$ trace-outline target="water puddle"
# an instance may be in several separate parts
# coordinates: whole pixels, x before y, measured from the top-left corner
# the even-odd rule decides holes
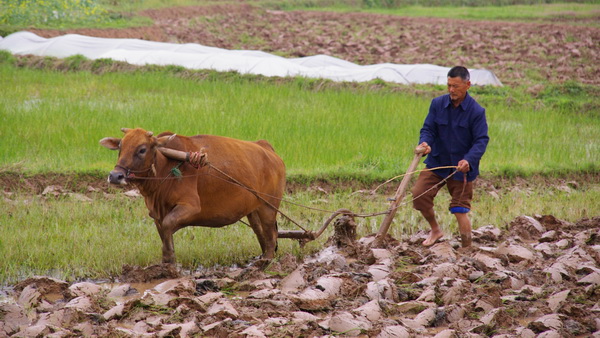
[[[158,279],[150,282],[128,283],[104,283],[98,284],[109,290],[111,290],[118,286],[122,286],[128,284],[132,288],[129,290],[135,290],[138,292],[128,292],[124,295],[126,296],[116,297],[116,303],[121,303],[126,302],[130,300],[139,298],[143,296],[147,291],[152,289],[158,285],[168,280],[169,279]]]

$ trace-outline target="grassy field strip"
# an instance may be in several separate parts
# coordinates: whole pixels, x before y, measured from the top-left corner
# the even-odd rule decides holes
[[[368,12],[393,14],[395,15],[417,17],[434,17],[460,19],[489,20],[527,20],[546,19],[563,16],[587,18],[597,15],[600,10],[600,5],[588,4],[547,4],[545,5],[531,5],[497,6],[465,7],[437,7],[432,11],[432,7],[414,6],[390,10],[368,10]]]
[[[114,165],[117,154],[98,146],[98,140],[106,136],[121,136],[120,127],[142,127],[157,133],[168,130],[184,135],[214,134],[249,140],[268,139],[285,161],[290,178],[301,175],[349,178],[386,179],[406,170],[431,98],[406,94],[361,90],[351,91],[333,90],[313,91],[303,90],[292,83],[278,85],[243,81],[193,81],[158,72],[94,75],[88,72],[65,73],[19,69],[3,64],[0,68],[0,86],[5,89],[0,99],[0,136],[3,140],[0,156],[0,167],[6,170],[26,173],[109,171]],[[480,100],[487,110],[491,141],[482,163],[482,170],[490,174],[517,173],[528,174],[595,169],[600,161],[600,137],[596,131],[600,128],[598,118],[589,114],[572,114],[545,108],[537,109],[529,105],[507,105],[503,97],[487,100],[485,95]]]
[[[582,19],[596,17],[600,12],[600,4],[596,3],[561,3],[530,5],[521,5],[499,6],[485,5],[485,1],[481,1],[479,6],[460,6],[450,5],[433,7],[425,5],[412,5],[400,6],[395,8],[367,7],[359,8],[341,2],[337,5],[332,7],[308,6],[304,6],[278,5],[287,10],[304,10],[341,11],[361,11],[371,13],[387,14],[410,17],[433,17],[457,19],[490,20],[544,20],[555,18],[568,17],[572,19],[578,18]]]
[[[61,279],[90,278],[99,279],[120,274],[123,264],[145,266],[159,263],[161,258],[161,242],[141,198],[131,199],[122,195],[107,197],[98,192],[89,203],[70,197],[48,198],[18,195],[0,199],[0,257],[0,285],[17,281],[32,275],[50,275]],[[532,183],[519,189],[500,189],[498,198],[480,190],[476,197],[472,217],[475,228],[490,224],[503,228],[518,215],[551,214],[561,219],[572,221],[599,215],[600,191],[598,182],[590,184],[580,182],[580,187],[569,192],[554,187]],[[186,228],[175,234],[175,245],[178,262],[186,269],[195,269],[201,266],[244,264],[261,253],[258,242],[250,228],[240,223],[219,229],[201,228]],[[368,213],[387,210],[386,194],[367,195],[345,191],[329,194],[311,190],[295,193],[285,199],[304,205],[329,210],[348,208],[357,213]],[[389,232],[395,239],[404,240],[417,231],[429,228],[408,202],[402,204]],[[330,214],[303,208],[284,202],[281,209],[307,229],[317,230]],[[311,242],[302,250],[296,241],[280,239],[278,255],[287,254],[301,256],[319,251],[333,231],[332,226],[316,241]],[[453,216],[447,212],[448,196],[444,191],[436,201],[439,220],[448,236],[457,233]],[[377,232],[384,216],[357,219],[359,237]],[[290,230],[301,230],[281,217],[278,228]]]

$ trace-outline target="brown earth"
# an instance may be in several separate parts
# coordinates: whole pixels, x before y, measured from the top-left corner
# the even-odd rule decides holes
[[[107,172],[100,175],[92,174],[53,173],[28,176],[16,173],[0,172],[0,186],[5,194],[18,193],[33,195],[41,195],[44,191],[53,186],[64,192],[85,194],[92,199],[96,192],[113,193],[119,190],[125,191],[131,189],[131,186],[121,187],[107,184]],[[532,176],[527,178],[479,177],[475,182],[475,188],[493,194],[503,190],[529,190],[554,188],[560,190],[579,189],[581,185],[591,185],[600,184],[600,177],[595,174],[582,174],[559,177]],[[393,181],[386,184],[382,182],[363,183],[356,181],[338,181],[316,180],[309,183],[287,182],[286,189],[289,194],[305,190],[317,190],[329,193],[341,191],[368,192],[375,190],[380,194],[393,195],[397,187]]]
[[[369,247],[374,237],[352,238],[352,219],[336,223],[336,233],[321,252],[300,262],[288,255],[281,257],[264,271],[250,266],[245,268],[225,267],[182,273],[172,266],[158,265],[145,268],[125,266],[117,283],[66,282],[46,277],[29,278],[17,284],[0,303],[0,336],[30,337],[53,336],[179,337],[198,336],[223,337],[305,337],[344,336],[379,337],[518,337],[596,337],[600,335],[600,217],[570,223],[546,215],[533,217],[523,216],[513,219],[507,232],[489,225],[474,231],[474,247],[461,249],[457,238],[447,238],[427,249],[420,244],[427,234],[417,233],[403,243],[388,237],[381,248]]]
[[[146,267],[125,266],[115,283],[66,282],[46,277],[25,279],[0,296],[0,337],[83,336],[151,337],[174,336],[259,337],[319,336],[408,337],[420,336],[468,337],[600,337],[600,217],[570,223],[548,215],[518,216],[505,231],[491,226],[475,229],[472,249],[460,249],[457,237],[447,237],[428,249],[420,245],[426,234],[421,231],[402,243],[389,237],[383,248],[370,248],[371,236],[355,241],[350,230],[336,233],[321,252],[300,262],[288,254],[273,262],[265,271],[251,267],[221,267],[188,272],[161,265]],[[174,42],[193,42],[225,48],[258,49],[291,57],[324,53],[358,63],[428,63],[446,65],[462,63],[470,67],[492,69],[504,83],[530,82],[531,70],[540,75],[540,80],[575,80],[598,85],[600,81],[598,58],[600,30],[561,23],[510,23],[401,18],[381,15],[267,11],[243,4],[145,11],[156,23],[153,27],[113,30],[31,31],[47,37],[70,33],[107,37],[125,37]],[[108,187],[98,176],[51,175],[26,177],[2,174],[0,184],[5,190],[39,194],[49,186],[61,184],[61,191],[84,192]],[[533,184],[526,180],[478,182],[479,188],[490,192],[500,186]],[[546,181],[541,177],[541,183],[568,187],[571,178]],[[336,189],[332,183],[318,182],[319,189]],[[290,190],[304,188],[292,184]]]
[[[141,14],[154,19],[154,26],[124,29],[29,30],[39,35],[49,37],[71,33],[102,37],[130,38],[179,43],[193,43],[229,49],[254,49],[289,57],[297,57],[325,54],[361,64],[383,63],[452,65],[462,64],[470,68],[485,68],[494,72],[504,84],[510,85],[572,80],[600,86],[600,27],[586,27],[586,22],[598,22],[600,14],[587,19],[570,19],[568,15],[548,21],[528,22],[484,21],[401,17],[388,15],[357,13],[307,12],[302,11],[288,12],[267,10],[245,4],[224,5],[147,10]]]

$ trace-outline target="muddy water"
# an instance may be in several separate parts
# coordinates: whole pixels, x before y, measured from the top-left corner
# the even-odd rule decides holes
[[[516,320],[521,326],[526,327],[532,322],[538,318],[532,317],[522,317],[520,318],[515,318]]]
[[[168,280],[169,279],[160,279],[147,282],[129,283],[130,287],[138,292],[129,292],[125,296],[119,297],[112,297],[116,304],[120,304],[125,303],[130,300],[141,298],[147,291],[152,289],[156,286]],[[111,290],[123,284],[121,283],[103,283],[99,284],[99,285],[108,290]]]
[[[44,298],[48,301],[52,303],[53,303],[60,300],[64,298],[64,296],[60,293],[49,293],[44,295]]]
[[[11,293],[12,295],[13,289],[10,287],[0,287],[0,303],[7,302],[12,298],[10,295]]]

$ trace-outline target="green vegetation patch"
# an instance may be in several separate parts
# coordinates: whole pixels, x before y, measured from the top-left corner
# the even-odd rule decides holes
[[[112,10],[100,1],[96,0],[45,0],[41,1],[35,0],[0,0],[0,35],[5,36],[15,32],[33,27],[40,29],[62,29],[83,27],[104,28],[117,28],[151,25],[153,21],[146,17],[135,16],[132,12],[127,12],[122,9]]]
[[[101,192],[47,194],[43,196],[17,192],[0,198],[0,255],[3,259],[0,269],[0,286],[35,275],[47,275],[71,281],[84,278],[103,279],[120,275],[124,264],[142,266],[157,264],[161,259],[161,241],[142,199],[126,197],[116,188],[107,194]],[[574,222],[584,217],[592,218],[600,213],[600,193],[598,175],[586,178],[580,177],[579,184],[567,186],[562,179],[531,178],[526,183],[519,180],[483,181],[485,185],[478,185],[471,217],[475,228],[490,224],[504,230],[517,215],[550,214],[560,219]],[[190,270],[217,265],[245,264],[261,253],[260,247],[252,230],[241,222],[222,228],[188,227],[177,232],[174,237],[177,258],[182,267]],[[317,189],[305,189],[286,195],[281,207],[284,212],[308,230],[317,231],[334,210],[346,208],[360,214],[367,214],[386,210],[389,205],[385,198],[392,195],[397,182],[393,182],[374,194],[346,188],[328,193]],[[405,240],[416,231],[428,229],[428,223],[410,206],[410,196],[401,205],[390,230],[390,235],[399,240]],[[279,240],[278,256],[289,254],[299,257],[314,253],[322,249],[334,230],[331,225],[318,240],[310,242],[303,248],[295,241],[287,239]],[[435,200],[438,220],[448,234],[457,233],[455,217],[446,210],[450,199],[445,191]],[[358,237],[378,232],[384,216],[356,218]],[[279,220],[279,230],[301,230],[281,216]],[[311,210],[297,205],[315,208]]]
[[[433,0],[429,1],[411,0],[369,0],[357,1],[331,0],[315,1],[298,0],[285,2],[271,1],[260,2],[263,7],[286,10],[315,10],[338,11],[361,11],[413,17],[432,17],[483,20],[549,20],[563,18],[568,18],[572,20],[597,18],[600,14],[600,1],[596,0],[584,1],[522,0],[488,0],[484,1],[474,0]]]
[[[172,66],[156,66],[138,67],[108,60],[90,60],[77,56],[61,60],[49,58],[16,57],[0,52],[0,81],[7,94],[0,99],[1,135],[7,135],[0,156],[0,168],[26,173],[63,172],[93,172],[113,167],[116,154],[98,146],[98,140],[107,136],[119,136],[120,127],[140,127],[157,132],[168,130],[184,135],[215,134],[249,140],[268,139],[287,164],[289,178],[301,182],[320,180],[373,182],[395,176],[407,167],[431,99],[446,92],[443,86],[405,86],[376,81],[360,84],[301,78],[271,78],[241,75],[234,72],[194,71]],[[483,172],[511,176],[579,172],[597,172],[600,161],[597,104],[598,91],[595,87],[569,82],[522,88],[474,86],[470,93],[487,109],[491,141],[482,163]],[[37,141],[33,147],[22,139]]]
[[[42,1],[32,0],[20,0],[14,1],[2,0],[0,18],[0,25],[19,25],[43,27],[46,26],[63,26],[75,24],[88,24],[92,23],[96,24],[105,22],[111,19],[109,12],[105,9],[95,0],[46,0]]]

